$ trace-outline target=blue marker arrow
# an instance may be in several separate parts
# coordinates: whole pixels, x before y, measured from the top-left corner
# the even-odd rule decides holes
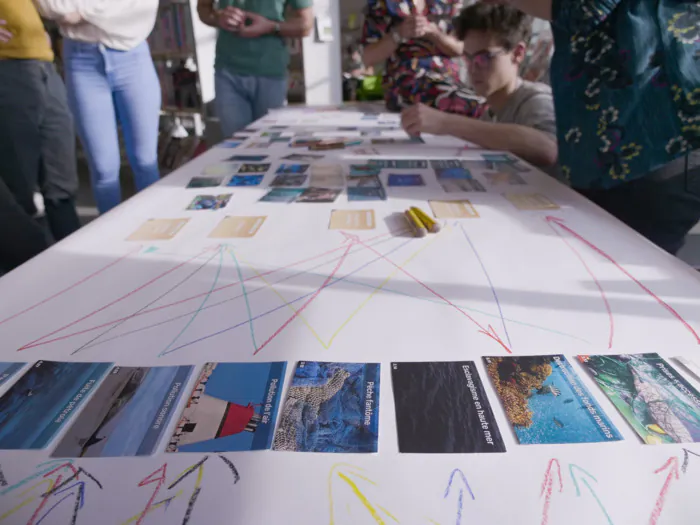
[[[449,495],[456,475],[459,475],[458,479],[462,481],[472,499],[475,500],[475,497],[471,489],[465,474],[459,469],[454,469],[449,478],[448,484],[443,497],[445,500]],[[459,488],[458,505],[456,519],[456,525],[461,525],[462,521],[463,502],[464,496],[464,491],[462,487]]]
[[[576,465],[570,463],[569,467],[569,471],[575,487],[577,496],[580,497],[581,493],[579,482],[574,472],[574,468],[580,472],[580,482],[585,485],[595,500],[605,516],[609,525],[615,525],[604,506],[594,490],[584,476],[588,477],[597,483],[597,479],[587,471]]]

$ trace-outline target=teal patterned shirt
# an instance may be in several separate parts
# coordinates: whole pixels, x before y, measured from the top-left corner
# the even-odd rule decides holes
[[[693,150],[700,149],[700,2],[677,0],[552,0],[552,27],[555,43],[551,72],[557,119],[560,163],[564,177],[576,188],[609,188],[640,177]]]

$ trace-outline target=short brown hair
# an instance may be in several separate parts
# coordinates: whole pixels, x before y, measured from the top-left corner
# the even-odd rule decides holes
[[[503,46],[508,50],[512,49],[520,42],[528,43],[532,35],[532,18],[519,10],[507,5],[494,5],[478,2],[463,9],[454,21],[454,25],[457,37],[463,41],[470,31],[482,31],[492,33],[500,39]]]

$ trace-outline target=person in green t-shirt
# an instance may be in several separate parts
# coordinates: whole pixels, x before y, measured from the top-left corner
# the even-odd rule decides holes
[[[219,0],[215,9],[215,0],[198,0],[198,14],[203,23],[219,29],[216,51],[215,68],[216,107],[224,135],[229,136],[265,115],[269,110],[284,105],[287,93],[287,72],[289,56],[284,37],[304,37],[311,33],[313,26],[312,0]]]

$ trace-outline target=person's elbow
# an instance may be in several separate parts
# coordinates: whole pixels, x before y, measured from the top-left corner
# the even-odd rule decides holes
[[[536,157],[532,159],[533,164],[535,164],[540,167],[548,168],[556,165],[558,158],[558,148],[555,140],[547,138],[541,145],[537,152]]]
[[[313,11],[309,9],[308,12],[304,13],[302,17],[301,32],[301,37],[307,37],[311,35],[313,31],[314,27],[314,18]]]

